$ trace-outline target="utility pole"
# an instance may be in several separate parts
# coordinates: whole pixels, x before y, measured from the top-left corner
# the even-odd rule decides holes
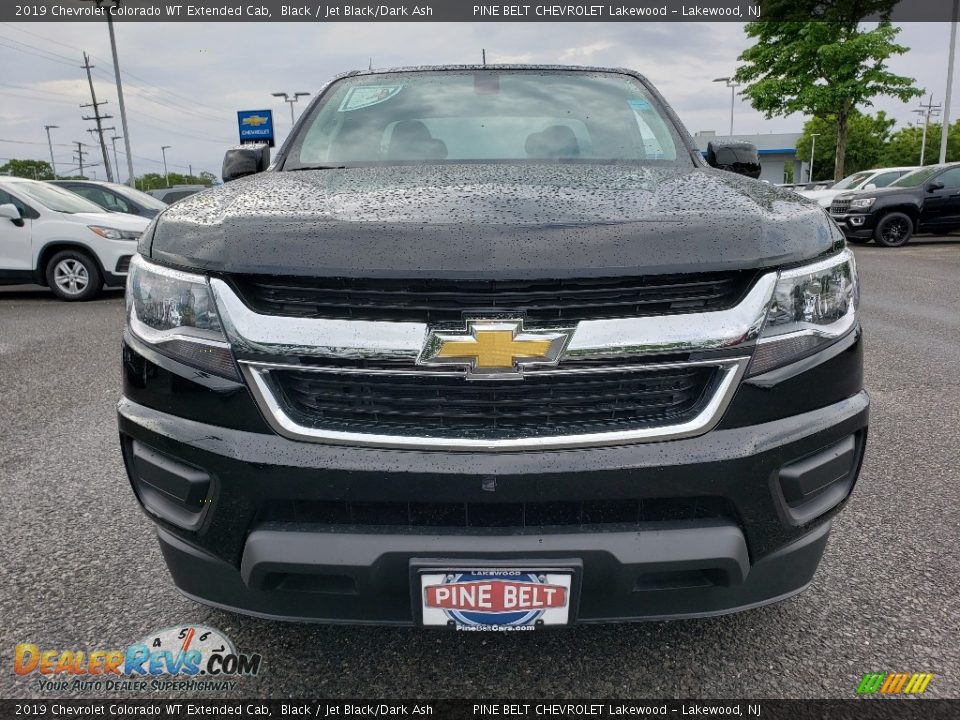
[[[51,125],[44,125],[48,140],[48,145],[50,153],[51,164],[53,175],[53,179],[56,180],[57,178],[57,174],[50,132],[51,129],[58,129],[59,126]]]
[[[82,67],[86,70],[92,101],[90,105],[81,105],[81,107],[93,107],[94,117],[83,117],[84,120],[95,120],[99,138],[99,142],[108,180],[112,182],[113,178],[103,133],[102,120],[113,117],[109,115],[101,115],[99,111],[99,105],[106,104],[106,101],[98,103],[96,98],[94,86],[92,79],[91,70],[94,66],[90,65],[89,57],[85,51],[83,52],[84,64]]]
[[[167,169],[166,155],[165,154],[166,149],[169,149],[173,146],[165,146],[167,145],[161,147],[164,168],[165,182],[167,188],[171,187],[170,186],[169,179],[169,175]]]
[[[189,171],[189,175],[192,179],[193,175],[192,168],[192,164],[188,164],[188,169],[189,167],[188,173]]]
[[[112,16],[108,11],[106,16],[111,47],[122,127],[127,159],[128,173],[127,184],[135,188],[135,181],[130,136],[126,114],[122,83]],[[85,2],[94,2],[98,8],[105,0],[81,0]],[[111,0],[116,7],[121,4],[121,0]]]
[[[111,136],[111,142],[113,150],[114,160],[114,167],[116,168],[117,176],[116,181],[119,182],[119,165],[117,159],[116,141],[119,139],[122,139],[122,136]]]
[[[297,92],[290,94],[283,92],[275,92],[271,94],[275,97],[281,97],[290,105],[291,119],[291,125],[295,125],[294,103],[298,102],[299,98],[307,96],[311,94],[307,92]]]
[[[77,147],[75,160],[77,160],[79,167],[79,173],[81,177],[84,177],[84,165],[83,160],[85,153],[83,149],[84,145],[83,143],[78,141],[74,141],[74,143]]]
[[[951,35],[947,74],[947,82],[943,113],[939,159],[939,163],[943,165],[946,161],[951,105],[952,89],[956,48],[957,24],[960,19],[960,0],[954,0],[953,10],[951,22]]]
[[[915,109],[913,112],[923,117],[923,125],[922,140],[920,158],[920,166],[924,166],[926,144],[929,124],[932,116],[937,116],[941,111],[941,106],[938,104],[934,105],[932,102],[932,93],[927,104],[920,103],[919,109]]]

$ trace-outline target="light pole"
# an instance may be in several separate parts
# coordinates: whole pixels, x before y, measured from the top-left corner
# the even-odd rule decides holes
[[[275,97],[281,97],[290,105],[291,119],[291,125],[295,125],[294,104],[300,99],[298,98],[308,96],[311,94],[307,92],[297,92],[290,94],[283,92],[275,92],[271,94]]]
[[[166,187],[170,187],[169,179],[169,175],[167,169],[166,155],[165,154],[166,149],[169,149],[173,146],[165,146],[167,145],[161,147],[162,154],[163,158],[164,172]]]
[[[55,163],[54,154],[52,148],[52,143],[50,133],[50,129],[58,129],[60,126],[50,125],[45,125],[44,128],[45,128],[48,140],[48,145],[50,154],[51,164],[53,175],[53,179],[56,180],[57,178],[57,173]]]
[[[946,162],[948,135],[949,129],[950,111],[956,47],[957,24],[960,19],[960,0],[954,0],[951,24],[951,35],[947,74],[947,85],[944,103],[939,160],[941,165]]]
[[[820,135],[819,133],[811,133],[811,152],[809,165],[808,172],[808,182],[812,182],[812,178],[814,163],[814,153],[815,147],[816,137]]]
[[[733,135],[734,119],[735,89],[741,85],[735,81],[730,77],[721,77],[713,80],[713,82],[724,82],[731,90],[730,122],[730,128],[729,133],[731,137]]]
[[[128,185],[135,188],[135,182],[132,157],[130,135],[128,127],[118,55],[112,17],[108,10],[106,15],[113,60],[119,107],[121,118],[124,142],[128,168]],[[95,2],[98,7],[103,4],[104,0],[82,0]],[[116,6],[120,6],[122,0],[108,0]]]
[[[117,170],[117,180],[119,183],[119,167],[117,159],[117,155],[116,142],[119,139],[123,139],[122,136],[112,136],[111,141],[113,149],[114,161],[114,165]]]

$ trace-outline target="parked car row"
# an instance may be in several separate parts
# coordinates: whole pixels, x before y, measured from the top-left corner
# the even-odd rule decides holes
[[[140,236],[151,220],[171,203],[202,190],[205,186],[178,186],[162,189],[160,198],[120,184],[96,181],[62,180],[46,182],[3,176],[0,180],[0,284],[34,283],[48,286],[57,297],[66,300],[86,300],[96,296],[104,286],[115,287],[123,285]]]
[[[861,171],[850,175],[836,183],[828,183],[825,187],[807,188],[797,191],[800,195],[817,201],[822,207],[830,207],[833,199],[843,192],[886,187],[903,176],[917,169],[917,167],[895,167]]]
[[[869,183],[854,192],[842,192],[832,199],[828,212],[842,229],[849,242],[861,244],[873,241],[884,247],[899,247],[905,245],[915,233],[947,233],[960,229],[960,162],[924,167],[905,174],[883,187]]]

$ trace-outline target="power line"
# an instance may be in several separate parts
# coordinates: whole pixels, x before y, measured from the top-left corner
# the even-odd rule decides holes
[[[10,49],[68,66],[73,66],[73,62],[63,56],[36,47],[5,36],[0,35],[0,45]],[[9,45],[12,41],[16,45]],[[16,47],[20,45],[24,47]]]
[[[64,104],[70,105],[76,107],[77,103],[64,100],[60,100],[49,98],[37,97],[20,93],[7,91],[1,91],[0,95],[17,98],[32,100],[32,101],[49,103]]]
[[[47,143],[31,141],[14,140],[6,139],[0,139],[0,143],[18,144],[29,145],[47,145]],[[63,147],[72,147],[74,143],[53,143],[54,146]]]
[[[217,113],[224,112],[168,90],[158,87],[150,82],[127,71],[121,71],[121,76],[128,76],[136,78],[147,84],[146,88],[133,82],[128,84],[144,93],[163,92],[187,101],[192,106],[185,106],[181,104],[155,98],[143,94],[136,96],[140,99],[208,120],[222,121],[222,117],[214,116],[195,109],[197,107],[206,107],[213,112]],[[0,45],[16,51],[22,52],[30,55],[69,66],[73,63],[66,57],[8,37],[0,34]],[[98,70],[95,74],[102,79],[114,80],[116,79],[104,71]],[[14,43],[23,47],[18,47],[6,44],[3,40]]]
[[[205,107],[214,112],[221,112],[220,110],[165,88],[158,87],[155,82],[144,78],[135,74],[128,70],[121,70],[122,76],[135,79],[160,92],[166,93],[185,101],[194,106]],[[31,31],[26,30],[10,23],[0,23],[0,24],[9,28],[74,51],[82,51],[82,49]],[[100,62],[105,63],[110,61],[91,54],[90,57]]]

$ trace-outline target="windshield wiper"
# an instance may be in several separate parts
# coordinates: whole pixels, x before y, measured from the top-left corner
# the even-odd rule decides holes
[[[342,169],[346,169],[347,165],[308,165],[306,166],[292,167],[283,171],[296,171],[319,170]]]

